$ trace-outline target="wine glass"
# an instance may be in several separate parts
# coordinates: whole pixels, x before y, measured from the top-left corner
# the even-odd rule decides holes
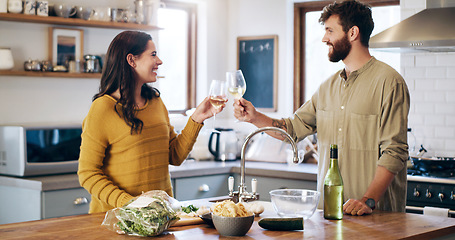
[[[220,80],[212,80],[210,85],[209,96],[209,100],[213,107],[217,109],[227,102],[227,89],[226,81]],[[216,112],[214,112],[213,127],[213,131],[217,131],[215,129],[215,122]]]
[[[226,72],[226,79],[229,93],[235,98],[233,99],[240,99],[244,94],[246,90],[246,83],[245,79],[241,70],[236,70],[238,71]],[[240,120],[235,119],[236,124]]]
[[[228,72],[226,74],[226,79],[228,86],[228,90],[230,94],[235,98],[233,99],[240,99],[244,94],[246,90],[246,83],[245,79],[241,70],[236,70],[238,71]]]

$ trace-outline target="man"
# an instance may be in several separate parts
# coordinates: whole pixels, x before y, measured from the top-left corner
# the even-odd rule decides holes
[[[342,208],[345,214],[357,215],[370,214],[375,209],[405,212],[406,190],[406,163],[408,156],[407,147],[407,122],[410,102],[408,90],[405,81],[394,69],[370,55],[368,47],[369,39],[374,26],[369,6],[351,0],[326,6],[319,20],[325,27],[325,34],[322,40],[329,48],[329,61],[336,62],[342,60],[345,66],[322,84],[312,98],[299,108],[294,114],[293,118],[273,119],[257,111],[251,103],[243,98],[234,102],[234,114],[237,119],[251,123],[258,127],[273,126],[284,129],[298,142],[307,136],[317,132],[320,157],[318,168],[318,191],[323,192],[323,182],[329,163],[329,152],[330,144],[338,144],[339,164],[344,183],[345,202]],[[279,139],[285,138],[271,131],[270,135]]]

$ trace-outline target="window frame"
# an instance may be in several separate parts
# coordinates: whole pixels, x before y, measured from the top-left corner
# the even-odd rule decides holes
[[[293,107],[294,112],[305,103],[305,53],[305,13],[313,11],[319,11],[323,10],[324,6],[332,3],[335,1],[312,1],[310,2],[304,2],[294,3],[294,78]],[[400,5],[400,0],[363,0],[362,2],[369,4],[371,7],[384,6]],[[336,2],[342,2],[337,0]]]
[[[186,106],[184,109],[178,110],[168,109],[170,114],[181,114],[185,115],[188,110],[196,107],[196,80],[197,75],[196,71],[197,67],[197,55],[196,57],[197,50],[196,45],[197,47],[197,5],[193,3],[181,2],[174,1],[162,0],[166,7],[167,8],[177,9],[186,11],[188,14],[188,34],[187,38],[188,42],[188,55],[187,78],[187,95]]]

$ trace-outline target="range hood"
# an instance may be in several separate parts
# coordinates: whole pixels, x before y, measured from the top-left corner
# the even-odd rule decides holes
[[[455,52],[455,25],[453,21],[455,20],[455,0],[427,0],[426,3],[427,8],[420,12],[381,32],[370,38],[370,48],[374,48],[377,50],[399,52]]]

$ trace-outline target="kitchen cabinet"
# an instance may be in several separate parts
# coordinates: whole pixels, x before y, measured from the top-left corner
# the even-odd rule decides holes
[[[0,210],[1,214],[0,219],[0,224],[44,219],[48,218],[74,215],[87,214],[89,209],[90,194],[85,189],[81,188],[64,189],[60,190],[44,191],[37,189],[32,189],[19,187],[5,186],[0,186],[0,191],[2,194],[2,198],[0,198]]]
[[[213,175],[194,177],[177,178],[173,180],[174,196],[177,200],[181,201],[193,199],[208,198],[226,195],[228,195],[228,186],[227,186],[229,174],[216,174],[218,175]]]
[[[109,29],[136,30],[141,30],[145,31],[152,30],[158,30],[162,28],[155,26],[133,23],[113,22],[87,20],[75,18],[65,18],[53,16],[44,16],[32,15],[9,13],[0,13],[0,21],[25,22],[23,23],[43,24],[56,25],[85,27]],[[99,79],[102,75],[99,73],[74,73],[60,72],[20,71],[4,70],[0,72],[0,76],[14,76],[37,77],[46,77],[69,78],[94,78]]]
[[[276,189],[302,189],[315,190],[317,189],[317,185],[316,181],[304,180],[279,178],[277,177],[269,177],[250,175],[247,174],[245,177],[245,183],[247,187],[247,191],[251,193],[251,181],[253,178],[257,180],[257,191],[259,194],[259,199],[262,201],[270,201],[270,196],[269,191]],[[236,190],[240,182],[240,174],[235,174],[234,177],[235,179],[234,190]]]

